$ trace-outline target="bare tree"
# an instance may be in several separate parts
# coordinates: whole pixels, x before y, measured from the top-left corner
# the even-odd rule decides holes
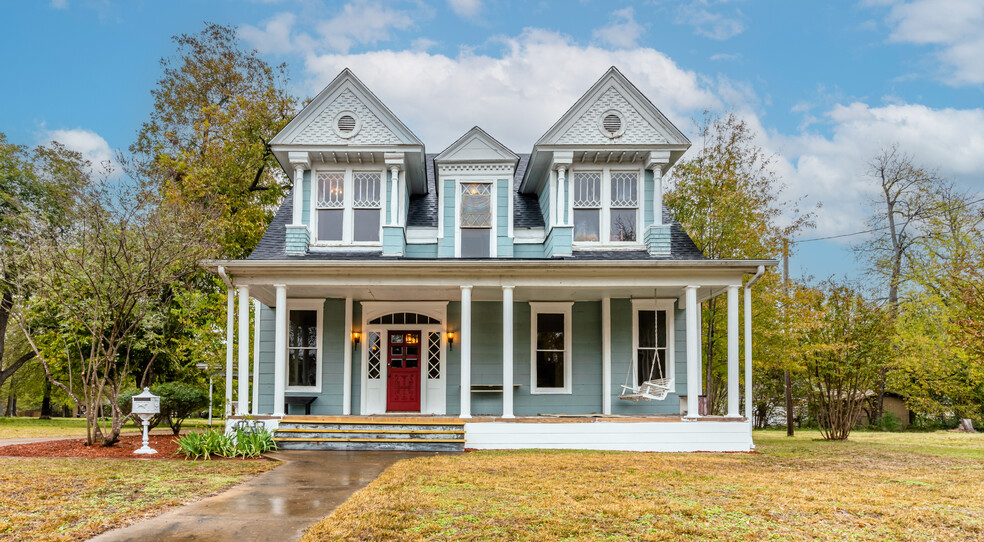
[[[210,230],[212,217],[206,212],[165,204],[154,191],[141,187],[116,193],[99,184],[81,191],[71,214],[71,226],[58,231],[41,221],[32,230],[20,279],[15,282],[18,292],[31,292],[14,315],[51,383],[67,393],[86,414],[89,445],[101,439],[103,445],[115,444],[125,418],[118,405],[118,397],[135,367],[134,352],[152,341],[166,317],[168,305],[164,300],[168,288],[189,278],[198,268],[198,262],[212,253],[214,236]],[[65,353],[63,345],[68,342],[74,359],[80,360],[79,383],[72,389],[56,378],[52,369]],[[98,413],[106,409],[112,423],[99,425]],[[152,358],[140,363],[154,363]]]
[[[868,174],[878,185],[877,210],[870,220],[871,228],[877,232],[873,240],[854,247],[860,257],[868,261],[869,271],[882,280],[887,287],[887,308],[890,321],[894,323],[898,314],[899,296],[915,247],[925,233],[920,227],[927,218],[937,211],[936,199],[928,196],[944,183],[936,172],[915,165],[911,156],[900,151],[896,144],[884,149],[870,161]],[[882,415],[887,371],[883,366],[878,382],[872,422],[877,422]]]

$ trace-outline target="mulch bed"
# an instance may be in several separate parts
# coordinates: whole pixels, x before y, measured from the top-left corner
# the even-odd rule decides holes
[[[135,450],[142,446],[142,436],[121,436],[119,442],[112,446],[106,447],[98,444],[91,446],[85,446],[85,439],[64,439],[34,443],[13,445],[0,447],[0,456],[13,457],[50,457],[140,459],[171,460],[182,460],[186,457],[182,454],[174,455],[178,448],[176,437],[169,435],[151,435],[149,439],[151,448],[156,450],[158,454],[133,454]]]

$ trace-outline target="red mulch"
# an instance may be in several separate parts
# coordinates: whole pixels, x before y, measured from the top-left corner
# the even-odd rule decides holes
[[[186,459],[183,454],[174,455],[178,448],[177,437],[170,435],[151,435],[149,439],[151,448],[157,451],[157,454],[133,454],[135,450],[142,446],[142,436],[121,436],[119,442],[112,446],[106,447],[98,444],[91,446],[85,446],[85,439],[65,439],[34,443],[14,445],[0,447],[0,456],[15,457],[51,457],[141,459],[176,460]]]

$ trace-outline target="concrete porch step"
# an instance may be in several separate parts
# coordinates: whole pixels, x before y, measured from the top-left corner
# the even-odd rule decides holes
[[[424,421],[418,418],[409,418],[380,421],[363,419],[348,420],[336,418],[314,419],[310,417],[287,417],[282,420],[274,438],[280,449],[325,450],[389,450],[412,451],[463,451],[465,443],[464,423],[454,419]]]
[[[313,439],[317,438],[326,439],[347,439],[360,438],[385,440],[402,439],[459,439],[464,440],[464,431],[429,431],[395,430],[372,431],[343,429],[329,430],[317,428],[305,428],[303,429],[292,429],[278,430],[277,437],[288,438]]]
[[[464,432],[464,425],[453,425],[449,424],[433,425],[407,424],[376,424],[354,423],[313,423],[281,422],[278,430],[285,431],[297,431],[316,430],[326,432],[335,432],[350,431],[382,433],[387,431],[412,432],[431,432],[436,431],[440,432],[457,431]]]
[[[302,439],[296,440],[277,441],[279,450],[315,450],[336,451],[359,450],[394,451],[443,452],[464,452],[464,440],[455,440],[451,442],[441,442],[428,439],[426,440],[418,439],[407,442],[395,440],[382,440],[378,439],[358,440],[335,439],[315,440]]]

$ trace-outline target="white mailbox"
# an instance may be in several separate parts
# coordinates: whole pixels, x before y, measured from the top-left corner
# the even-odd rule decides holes
[[[152,394],[149,389],[145,387],[143,392],[132,397],[132,413],[141,418],[143,427],[143,438],[142,447],[136,450],[134,454],[154,454],[158,452],[149,447],[149,441],[148,428],[150,419],[155,415],[160,413],[160,397]]]
[[[143,392],[132,397],[132,413],[144,418],[139,415],[155,415],[160,413],[160,397],[152,394],[148,388],[144,388]]]

